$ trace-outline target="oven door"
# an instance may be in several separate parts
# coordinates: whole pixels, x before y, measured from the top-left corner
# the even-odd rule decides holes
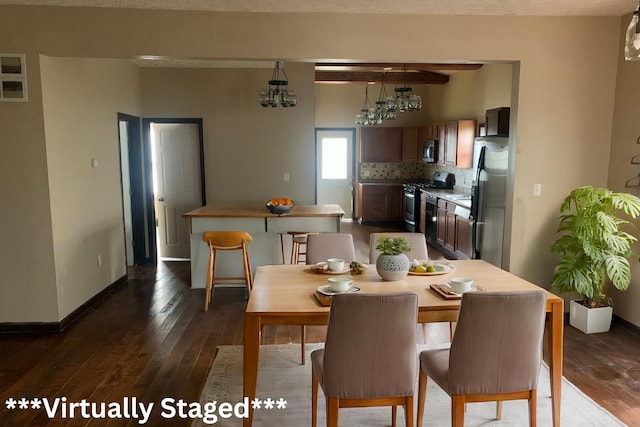
[[[411,190],[405,189],[404,196],[404,216],[405,226],[406,230],[414,232],[416,228],[416,205],[415,190]]]

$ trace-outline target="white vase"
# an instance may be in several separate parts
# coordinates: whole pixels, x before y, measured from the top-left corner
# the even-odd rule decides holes
[[[397,281],[402,280],[407,276],[410,266],[410,262],[408,258],[405,254],[391,255],[386,255],[382,254],[377,258],[376,265],[376,269],[381,278],[386,281]]]
[[[606,332],[609,332],[613,312],[613,308],[609,306],[605,307],[591,308],[586,307],[579,301],[570,301],[570,325],[580,330],[586,334]]]

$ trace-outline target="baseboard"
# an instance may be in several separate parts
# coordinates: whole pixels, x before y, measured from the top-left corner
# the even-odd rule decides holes
[[[614,313],[612,322],[618,323],[619,324],[624,327],[631,332],[640,335],[640,327],[626,320],[621,318]]]
[[[98,302],[113,290],[124,283],[128,279],[126,274],[118,279],[88,300],[59,322],[14,322],[0,323],[0,333],[45,333],[62,332],[81,316],[90,308]]]

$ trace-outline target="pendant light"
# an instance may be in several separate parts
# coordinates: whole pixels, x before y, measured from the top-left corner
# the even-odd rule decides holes
[[[259,102],[262,107],[275,107],[279,106],[286,107],[295,107],[297,104],[297,99],[295,94],[290,90],[288,90],[288,79],[282,61],[276,61],[272,74],[272,78],[268,82],[268,88],[260,93]]]
[[[640,3],[634,12],[630,23],[627,29],[625,41],[625,60],[629,61],[634,60],[640,60],[640,24],[639,20],[640,16]]]
[[[373,125],[377,125],[382,124],[382,117],[377,114],[376,109],[371,107],[368,96],[368,89],[369,85],[367,84],[365,87],[365,100],[362,108],[359,115],[358,113],[355,118],[355,124],[360,125],[368,126]]]

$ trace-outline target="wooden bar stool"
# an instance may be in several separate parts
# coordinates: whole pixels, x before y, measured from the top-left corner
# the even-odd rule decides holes
[[[292,236],[292,247],[290,260],[290,264],[296,264],[305,263],[306,259],[306,249],[307,237],[312,234],[318,234],[317,232],[297,231],[289,231],[285,234]],[[283,264],[284,264],[284,233],[280,234],[281,242],[281,248]],[[305,259],[301,259],[302,255],[304,255]]]
[[[242,231],[207,231],[203,233],[203,241],[209,245],[209,257],[206,284],[206,290],[205,311],[208,311],[209,304],[213,297],[214,289],[214,285],[216,281],[234,280],[244,280],[246,284],[247,297],[249,296],[252,289],[252,273],[247,244],[253,240],[251,236],[247,233]],[[244,277],[215,277],[216,257],[217,251],[228,251],[231,250],[242,250]]]

